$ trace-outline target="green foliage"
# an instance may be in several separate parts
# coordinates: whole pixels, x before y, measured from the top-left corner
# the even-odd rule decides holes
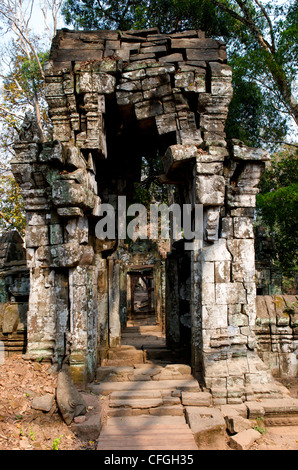
[[[25,224],[25,217],[23,201],[18,184],[16,182],[10,170],[10,159],[13,154],[12,146],[17,137],[20,126],[27,109],[36,109],[36,101],[38,104],[40,113],[41,123],[45,137],[51,139],[51,125],[47,111],[47,107],[44,96],[45,94],[45,84],[40,69],[34,56],[29,57],[22,53],[16,44],[12,42],[11,55],[11,61],[8,73],[4,76],[3,80],[0,110],[0,123],[1,127],[0,140],[0,147],[2,151],[2,155],[0,163],[0,231],[15,229],[22,235],[24,234]],[[38,56],[42,66],[49,57],[49,52],[40,52]]]
[[[226,124],[226,131],[228,139],[236,138],[241,140],[249,146],[258,147],[267,144],[268,148],[273,150],[277,148],[277,143],[283,140],[288,131],[288,121],[285,115],[280,113],[276,107],[276,103],[272,99],[271,93],[267,89],[262,89],[259,83],[254,79],[257,75],[247,71],[252,67],[253,61],[250,56],[246,55],[245,57],[232,57],[230,63],[233,69],[233,87],[234,91]]]
[[[298,269],[297,248],[298,223],[297,219],[298,207],[298,151],[294,154],[287,154],[283,153],[275,156],[272,162],[272,167],[266,170],[261,180],[260,187],[260,192],[257,197],[257,212],[262,221],[268,229],[268,235],[274,240],[274,259],[284,275],[288,277],[294,276]]]
[[[20,188],[14,178],[9,172],[7,174],[6,172],[0,176],[0,231],[16,229],[22,237],[24,233],[26,223],[24,208],[23,199],[20,193]]]
[[[254,429],[259,432],[259,433],[263,435],[267,433],[268,429],[264,426],[264,419],[263,417],[259,417],[255,419],[257,424],[256,424],[253,429]]]
[[[277,150],[277,142],[284,140],[288,130],[288,114],[293,115],[291,95],[291,84],[297,74],[298,0],[292,0],[283,4],[276,1],[269,3],[262,0],[263,11],[254,0],[239,2],[232,0],[143,0],[139,1],[127,0],[109,0],[105,2],[98,0],[65,0],[63,10],[64,18],[67,24],[73,24],[76,28],[91,29],[103,28],[124,30],[157,27],[163,32],[183,31],[189,29],[203,29],[208,37],[222,39],[227,43],[228,61],[232,65],[234,76],[234,95],[226,128],[228,138],[239,138],[248,145],[261,146],[268,143],[269,148]],[[258,31],[260,36],[267,41],[268,47],[261,47],[257,36],[253,31]],[[247,9],[244,14],[241,4]],[[253,29],[249,26],[253,23]]]
[[[60,442],[61,444],[61,438],[63,437],[62,435],[57,438],[53,440],[52,446],[52,450],[59,450]]]
[[[111,0],[104,2],[97,0],[65,0],[62,11],[62,13],[67,24],[72,24],[75,28],[92,29],[115,29],[124,30],[157,27],[163,32],[178,31],[194,28],[202,28],[207,34],[226,35],[230,35],[234,21],[229,15],[218,11],[218,9],[207,0],[142,0],[138,1],[128,0],[121,0],[119,1]]]
[[[30,107],[34,109],[37,100],[40,109],[41,117],[41,123],[44,133],[50,135],[51,130],[51,126],[47,111],[47,106],[45,100],[45,84],[35,57],[32,55],[30,59],[19,50],[13,42],[12,47],[12,57],[10,65],[10,70],[3,79],[2,94],[2,106],[0,110],[0,120],[2,124],[7,131],[11,142],[15,139],[15,133],[19,128],[26,111]],[[49,57],[49,52],[41,52],[38,55],[42,67]],[[4,143],[0,140],[0,145]]]
[[[168,202],[168,194],[166,185],[159,183],[158,179],[157,177],[163,173],[161,161],[162,161],[158,154],[156,157],[149,160],[143,157],[142,159],[141,178],[141,183],[135,183],[134,200],[133,202],[143,204],[149,211],[150,204],[159,203],[164,203]]]

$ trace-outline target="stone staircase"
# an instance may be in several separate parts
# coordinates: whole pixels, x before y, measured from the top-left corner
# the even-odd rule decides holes
[[[89,385],[89,391],[102,398],[106,405],[106,411],[97,440],[97,450],[196,450],[204,448],[217,450],[226,449],[228,436],[241,436],[241,430],[245,433],[256,424],[255,420],[261,417],[266,426],[290,426],[297,425],[298,413],[298,400],[288,397],[281,399],[261,400],[231,405],[214,406],[211,394],[206,391],[202,391],[196,379],[192,376],[190,366],[182,361],[178,361],[174,354],[166,348],[165,339],[159,327],[151,324],[140,324],[130,322],[123,332],[121,346],[110,350],[102,366],[98,368],[96,380]],[[262,435],[253,431],[258,436]]]
[[[103,450],[171,450],[198,450],[192,431],[185,420],[185,403],[192,403],[202,406],[209,406],[211,398],[210,393],[202,392],[198,383],[191,374],[191,369],[189,365],[175,362],[176,357],[166,346],[164,337],[159,326],[151,324],[144,325],[130,322],[122,334],[122,343],[120,347],[110,350],[104,364],[97,370],[97,383],[93,383],[91,387],[92,393],[103,396],[108,397],[107,419],[100,434],[98,441],[98,449]]]

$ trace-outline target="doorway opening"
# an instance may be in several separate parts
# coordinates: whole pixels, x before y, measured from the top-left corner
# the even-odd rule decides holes
[[[153,266],[135,266],[137,267],[132,267],[128,273],[129,279],[128,285],[130,286],[130,307],[128,316],[128,320],[131,321],[146,324],[156,324],[155,303],[153,272]]]

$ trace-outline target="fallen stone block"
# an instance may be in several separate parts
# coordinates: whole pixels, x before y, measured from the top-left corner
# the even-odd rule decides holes
[[[82,440],[89,441],[96,441],[100,434],[103,425],[105,413],[105,408],[106,402],[98,397],[85,393],[82,394],[84,400],[86,404],[87,410],[86,414],[75,417],[73,423],[71,424],[71,428],[78,438]]]
[[[204,407],[198,407],[186,406],[186,420],[194,434],[195,440],[199,448],[206,447],[219,450],[224,447],[226,425],[222,414],[219,409]]]
[[[225,416],[226,426],[230,434],[235,434],[239,433],[248,429],[251,429],[254,423],[251,421],[247,419],[240,416],[231,416],[227,415],[229,416]]]
[[[31,406],[31,408],[45,412],[49,412],[51,409],[53,405],[54,401],[54,396],[50,394],[47,394],[39,397],[35,397],[32,401]]]
[[[261,438],[261,434],[257,431],[253,429],[247,429],[231,437],[229,441],[229,444],[232,449],[239,450],[249,450],[251,446],[252,446],[254,442]]]

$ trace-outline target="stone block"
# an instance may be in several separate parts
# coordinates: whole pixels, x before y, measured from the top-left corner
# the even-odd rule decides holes
[[[227,305],[222,305],[218,306],[214,305],[214,301],[207,304],[210,305],[203,305],[202,310],[202,327],[205,329],[209,329],[211,330],[215,328],[228,328],[227,315]],[[209,300],[211,300],[209,296]]]
[[[45,412],[49,412],[51,409],[54,403],[54,396],[50,394],[48,394],[38,397],[34,397],[31,403],[31,408]]]
[[[215,285],[215,290],[216,304],[224,304],[222,305],[231,304],[237,304],[242,303],[242,304],[246,303],[246,291],[242,283],[238,282],[228,282],[226,283],[219,283]]]
[[[218,261],[216,262],[215,263],[215,282],[218,283],[223,283],[230,282],[231,270],[231,263],[228,261]]]
[[[202,162],[198,160],[197,159],[196,168],[197,174],[199,174],[206,175],[204,174],[215,175],[222,174],[223,168],[223,163],[221,162]]]
[[[227,241],[224,239],[219,239],[219,240],[212,244],[208,246],[206,246],[202,248],[199,256],[201,261],[204,262],[209,261],[207,262],[224,261],[231,261],[232,259],[231,253],[227,248]]]
[[[203,61],[217,61],[219,58],[220,53],[218,48],[210,49],[201,49],[187,48],[186,51],[187,60],[190,61],[196,60]]]
[[[145,100],[159,99],[163,97],[171,95],[171,90],[172,92],[171,86],[170,84],[166,84],[155,88],[150,89],[150,90],[143,91],[143,96]]]
[[[18,325],[20,321],[20,317],[19,308],[18,304],[14,303],[12,303],[5,306],[4,306],[2,314],[2,333],[5,334],[10,334],[17,330]]]
[[[59,244],[63,244],[64,241],[63,236],[63,227],[59,224],[52,224],[49,226],[50,236],[50,244],[53,245]]]
[[[215,300],[215,284],[206,282],[203,279],[202,283],[201,288],[202,295],[201,293],[202,299],[202,303],[203,305],[214,304]]]
[[[79,217],[83,217],[84,214],[82,209],[78,207],[65,207],[61,208],[57,208],[57,212],[59,216],[68,218]]]
[[[226,116],[201,114],[200,119],[200,127],[202,131],[207,132],[222,133],[224,132]]]
[[[234,159],[243,160],[248,160],[269,161],[270,159],[270,155],[268,151],[260,148],[251,148],[246,146],[242,141],[236,139],[232,139],[232,154]]]
[[[236,434],[246,430],[252,428],[253,424],[251,421],[241,416],[233,416],[227,415],[229,416],[225,416],[226,425],[227,429],[230,434]]]
[[[170,132],[177,132],[176,115],[173,113],[169,114],[165,114],[158,116],[155,118],[158,131],[160,135],[166,134]]]
[[[48,226],[41,226],[37,225],[37,226],[32,225],[26,227],[25,239],[26,243],[26,247],[30,248],[35,247],[49,245]]]
[[[236,238],[243,239],[247,239],[254,238],[253,221],[253,219],[249,217],[234,217],[234,237]]]
[[[221,378],[225,378],[229,376],[229,374],[226,360],[214,361],[210,359],[205,360],[205,374],[206,378],[213,378],[217,380]],[[226,385],[226,380],[222,382]]]
[[[52,142],[47,142],[43,144],[43,147],[41,152],[39,156],[39,160],[46,163],[63,164],[65,159],[64,157],[62,145],[60,141],[56,140]]]
[[[183,49],[187,48],[196,49],[215,49],[219,47],[219,42],[213,39],[207,38],[172,38],[171,41],[171,47],[173,50],[178,49]]]
[[[82,184],[77,183],[73,180],[58,180],[53,182],[52,189],[52,197],[54,205],[58,207],[73,207],[77,206],[86,209],[92,209],[94,206],[94,194]]]
[[[186,420],[190,427],[194,435],[197,445],[202,448],[207,445],[214,449],[220,450],[219,446],[223,446],[223,441],[225,437],[225,421],[220,410],[215,408],[186,406]]]
[[[174,53],[169,55],[161,57],[159,60],[161,63],[174,63],[183,61],[183,57],[181,53]]]
[[[96,92],[100,94],[110,94],[114,92],[116,84],[116,80],[114,76],[106,73],[98,73],[82,72],[77,75],[77,79],[76,92],[80,94],[81,93],[85,93]]]
[[[224,96],[228,98],[232,98],[233,92],[233,88],[231,78],[216,77],[216,78],[211,80],[211,91],[212,95],[217,96]]]
[[[231,437],[229,441],[229,444],[232,449],[239,450],[249,450],[254,443],[262,437],[262,435],[257,431],[253,429],[247,429]]]
[[[223,77],[227,78],[232,77],[232,69],[229,65],[216,62],[212,62],[208,64],[208,65],[211,71],[211,76],[214,77]]]
[[[201,131],[197,129],[178,129],[177,132],[177,142],[185,146],[194,145],[199,146],[201,145],[203,141]]]
[[[117,91],[132,92],[139,91],[142,89],[140,80],[137,80],[133,81],[129,80],[127,81],[123,81],[116,87]]]
[[[211,406],[212,402],[212,397],[210,393],[208,392],[190,392],[182,391],[181,394],[181,400],[183,405],[186,406],[190,406],[207,407]]]
[[[221,238],[228,239],[234,238],[233,237],[233,219],[230,217],[223,217],[221,220],[221,232],[220,234]]]
[[[12,159],[12,163],[32,163],[37,162],[40,151],[39,145],[36,143],[16,143],[13,148],[16,154],[16,159]]]
[[[204,239],[208,241],[214,241],[218,240],[219,225],[220,213],[220,208],[218,207],[208,207],[208,208],[205,212],[203,219],[204,227]]]
[[[39,247],[36,251],[36,259],[40,267],[71,267],[77,265],[80,261],[82,254],[80,246],[77,242],[71,242],[69,243],[60,245],[44,246]]]
[[[140,92],[134,93],[130,92],[118,91],[116,92],[117,104],[120,106],[124,106],[131,105],[142,102],[143,100],[143,94]]]
[[[158,100],[151,100],[153,101],[148,101],[136,103],[135,108],[136,116],[138,120],[148,119],[146,118],[152,117],[163,114],[163,108],[162,103]]]
[[[84,217],[79,217],[77,218],[69,221],[66,226],[65,228],[66,238],[66,242],[71,242],[76,241],[80,244],[83,244],[88,243],[89,228],[88,219]]]
[[[185,146],[178,144],[169,147],[166,152],[163,158],[163,163],[164,169],[166,174],[171,170],[175,168],[184,162],[189,161],[196,158],[198,151],[197,147],[195,145],[189,146]]]
[[[205,206],[212,206],[223,205],[224,201],[225,193],[225,182],[223,177],[218,175],[212,175],[208,176],[197,176],[196,181],[196,191],[197,203],[202,204]]]

